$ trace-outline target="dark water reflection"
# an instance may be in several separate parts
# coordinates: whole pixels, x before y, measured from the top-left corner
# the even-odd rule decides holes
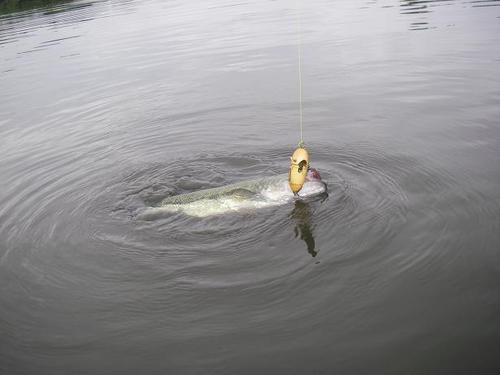
[[[306,245],[308,253],[314,258],[317,254],[316,247],[313,233],[312,220],[312,213],[308,203],[300,201],[295,202],[295,207],[292,212],[292,216],[296,222],[296,225],[294,230],[296,238],[298,235],[303,240]]]
[[[20,0],[3,0],[0,4],[0,15],[3,15],[11,13],[15,13],[30,10],[40,11],[40,9],[49,9],[49,12],[54,6],[54,8],[58,5],[70,2],[74,0],[30,0],[26,1]],[[20,15],[16,15],[17,18]]]
[[[298,136],[296,6],[287,0],[240,3],[225,1],[94,1],[78,0],[0,14],[0,374],[139,374],[370,373],[497,374],[499,369],[500,307],[500,13],[499,1],[319,1],[302,5],[305,139],[316,167],[330,187],[327,196],[280,206],[203,218],[174,213],[141,220],[140,212],[168,196],[284,172]]]

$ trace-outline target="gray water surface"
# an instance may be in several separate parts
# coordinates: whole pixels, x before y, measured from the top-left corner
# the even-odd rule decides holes
[[[142,221],[139,214],[168,196],[286,172],[289,157],[298,140],[297,9],[292,1],[92,1],[82,0],[0,15],[0,374],[499,374],[500,362],[500,1],[372,1],[350,0],[302,2],[301,12],[304,113],[304,135],[313,163],[329,186],[329,195],[270,208],[199,218],[176,213]]]

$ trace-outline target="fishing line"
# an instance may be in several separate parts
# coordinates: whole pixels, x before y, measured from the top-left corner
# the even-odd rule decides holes
[[[297,40],[298,62],[298,75],[299,97],[299,116],[300,134],[300,138],[299,147],[303,147],[304,143],[303,138],[303,115],[302,92],[302,63],[301,52],[302,48],[301,25],[301,16],[300,1],[296,0],[296,10],[297,14],[296,18],[297,22]]]
[[[301,54],[302,44],[301,15],[300,0],[296,0],[297,40],[298,68],[299,114],[300,141],[296,150],[295,150],[290,158],[290,166],[288,178],[289,187],[296,196],[306,182],[306,178],[309,168],[309,154],[304,146],[303,133],[303,114],[302,91],[302,61]]]

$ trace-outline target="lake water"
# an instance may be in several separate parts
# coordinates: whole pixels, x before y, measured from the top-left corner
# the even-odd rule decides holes
[[[500,1],[366,1],[350,0],[301,2],[304,137],[313,163],[329,186],[329,195],[275,206],[201,218],[174,212],[145,220],[138,214],[168,196],[286,172],[290,155],[299,139],[298,114],[297,13],[296,2],[282,1],[75,1],[0,15],[0,374],[499,374],[500,366]]]

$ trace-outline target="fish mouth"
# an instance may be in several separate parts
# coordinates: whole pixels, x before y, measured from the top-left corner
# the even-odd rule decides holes
[[[306,175],[306,181],[315,182],[322,182],[321,176],[316,168],[309,168]]]

